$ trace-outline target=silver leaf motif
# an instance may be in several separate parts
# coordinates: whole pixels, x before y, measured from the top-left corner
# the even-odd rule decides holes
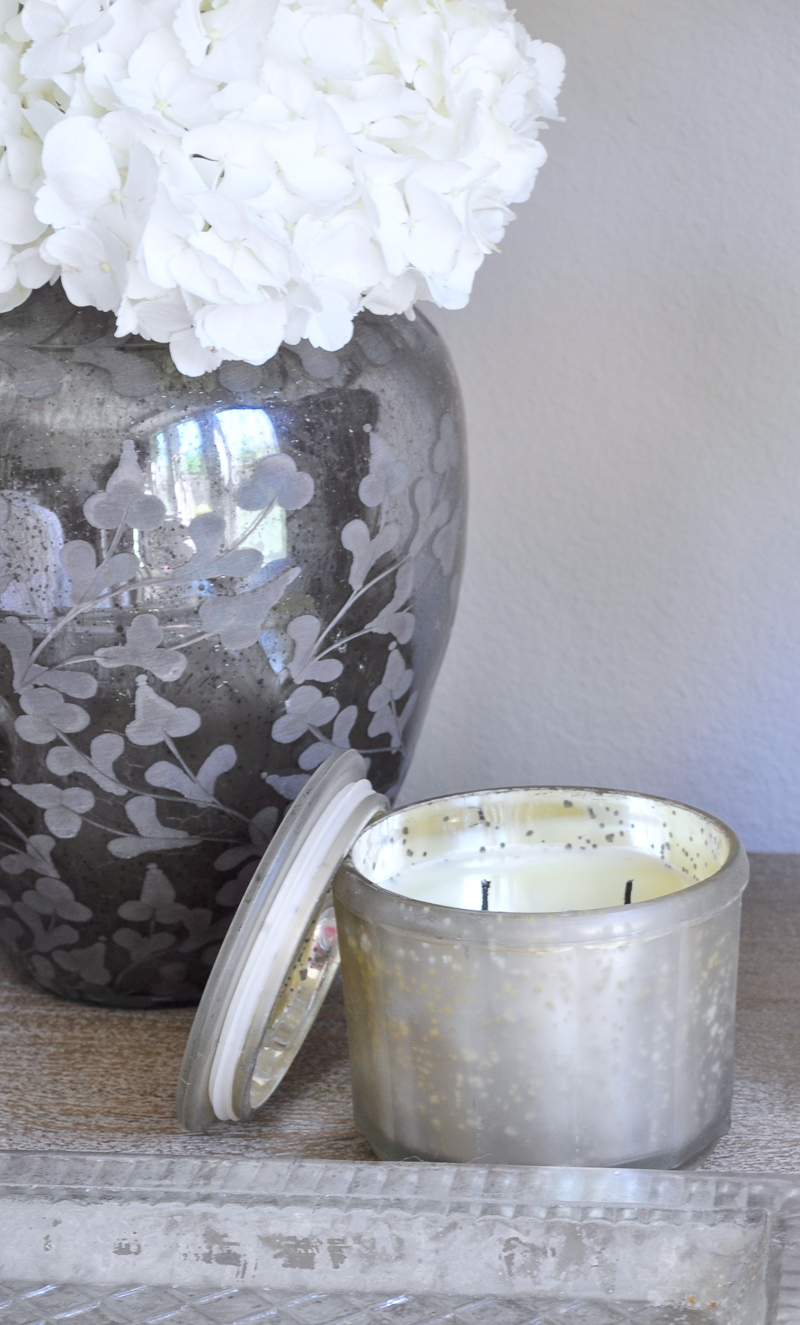
[[[68,924],[49,925],[45,926],[39,911],[32,908],[24,901],[20,900],[14,904],[13,911],[31,933],[36,951],[42,953],[49,953],[60,947],[65,947],[78,941],[80,936],[78,931]]]
[[[33,744],[47,744],[58,738],[61,733],[76,733],[88,726],[90,720],[87,712],[78,706],[66,703],[60,693],[47,687],[35,689],[31,687],[21,693],[19,702],[26,716],[16,718],[15,727],[22,739]]]
[[[187,535],[194,545],[195,551],[189,560],[174,572],[174,578],[181,580],[194,580],[224,576],[242,578],[252,575],[262,566],[263,556],[256,548],[246,547],[225,551],[225,520],[211,511],[197,516],[188,525]]]
[[[388,497],[396,497],[405,491],[409,484],[409,472],[408,465],[398,460],[395,451],[377,432],[370,431],[370,467],[368,475],[361,481],[358,491],[363,505],[369,508],[379,507]]]
[[[135,580],[140,568],[138,558],[131,553],[119,553],[106,558],[98,569],[94,549],[85,541],[75,540],[64,545],[60,555],[61,563],[69,578],[71,587],[71,605],[92,604],[102,599],[106,592]]]
[[[296,510],[308,505],[314,494],[314,480],[309,474],[298,470],[294,461],[284,454],[275,454],[264,458],[255,465],[251,478],[241,485],[236,495],[237,504],[242,509],[252,511],[264,509],[275,503],[287,510]]]
[[[145,778],[149,785],[171,790],[186,798],[199,804],[214,804],[214,789],[217,778],[224,773],[229,771],[236,765],[236,752],[233,746],[226,744],[216,748],[205,760],[196,777],[191,775],[169,761],[159,761],[149,767],[145,773]]]
[[[154,691],[150,686],[145,675],[141,673],[136,679],[135,718],[125,729],[129,741],[140,746],[148,746],[162,743],[168,738],[179,738],[195,732],[200,726],[200,715],[189,707],[177,707]]]
[[[335,716],[339,709],[339,702],[333,696],[324,696],[316,686],[304,685],[295,690],[286,703],[286,714],[273,724],[272,738],[282,744],[289,744],[299,739],[314,727],[324,726]]]
[[[105,965],[106,955],[106,945],[100,941],[83,949],[73,948],[67,951],[55,951],[52,958],[62,969],[79,975],[87,985],[104,987],[111,982],[111,974]]]
[[[157,816],[155,799],[150,796],[136,796],[125,803],[126,814],[137,830],[138,837],[125,836],[112,839],[108,845],[108,852],[120,859],[129,859],[154,851],[172,850],[197,845],[202,839],[190,836],[185,830],[171,828],[160,823]]]
[[[118,466],[107,483],[105,492],[95,494],[84,503],[83,509],[85,517],[90,524],[99,529],[116,529],[121,525],[140,530],[152,530],[160,524],[167,510],[159,498],[144,491],[144,479],[137,462],[134,444],[130,439],[123,442],[123,452]]]
[[[113,766],[124,751],[125,741],[119,734],[107,732],[92,739],[89,757],[70,746],[57,746],[48,751],[46,762],[48,769],[58,776],[69,777],[79,772],[89,777],[104,791],[116,796],[127,794],[127,789],[115,778]]]
[[[392,598],[374,619],[368,623],[366,629],[381,634],[391,634],[399,644],[407,644],[414,633],[415,619],[413,613],[406,609],[406,605],[411,597],[414,589],[414,563],[406,562],[398,569],[395,579],[395,588]]]
[[[176,649],[162,647],[164,632],[159,625],[157,616],[147,613],[135,616],[126,632],[126,645],[97,648],[94,656],[103,667],[110,668],[133,666],[146,669],[163,682],[176,681],[183,673],[187,665],[187,657]]]
[[[300,574],[299,568],[293,567],[282,572],[266,584],[256,589],[233,596],[219,596],[206,599],[199,609],[200,618],[206,630],[219,636],[224,647],[231,649],[244,649],[256,644],[263,630],[265,619],[281,598],[286,589]]]
[[[95,800],[94,796],[89,790],[77,787],[62,789],[52,784],[13,784],[15,791],[21,796],[44,810],[45,824],[56,838],[70,838],[76,836],[82,825],[81,816],[89,812],[94,806]]]
[[[390,738],[393,748],[398,747],[402,740],[402,730],[413,708],[407,713],[407,703],[401,716],[398,712],[397,704],[409,690],[413,682],[413,670],[406,666],[399,649],[393,648],[389,654],[381,683],[372,692],[368,700],[368,707],[374,715],[368,729],[368,734],[373,737],[386,733]]]
[[[298,761],[300,768],[306,771],[312,771],[330,757],[350,748],[350,735],[358,716],[358,708],[353,705],[341,710],[334,720],[330,739],[320,740],[305,748],[299,756]]]
[[[8,875],[19,875],[28,870],[50,877],[59,878],[59,872],[52,860],[52,852],[56,844],[55,839],[45,834],[34,834],[27,838],[24,849],[19,849],[13,854],[0,858],[0,866]]]
[[[322,628],[321,623],[317,617],[310,615],[295,617],[288,625],[287,632],[295,644],[293,657],[287,667],[295,684],[300,685],[309,680],[327,684],[339,678],[345,665],[337,659],[316,659],[314,654]]]
[[[65,920],[76,922],[83,922],[91,918],[91,910],[76,900],[72,889],[62,881],[44,876],[36,882],[35,889],[24,892],[21,900],[41,915],[56,915]]]
[[[362,519],[356,519],[349,522],[341,532],[341,543],[352,556],[352,563],[348,581],[354,590],[361,589],[369,571],[376,562],[395,547],[400,537],[400,530],[398,525],[391,523],[384,526],[373,540],[370,536],[368,527]]]

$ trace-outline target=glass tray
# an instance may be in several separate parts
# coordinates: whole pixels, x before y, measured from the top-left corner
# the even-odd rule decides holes
[[[494,1168],[414,1164],[365,1164],[44,1154],[0,1152],[0,1325],[74,1321],[84,1325],[141,1325],[170,1320],[202,1325],[380,1325],[568,1325],[707,1325],[800,1324],[800,1179],[625,1170]]]

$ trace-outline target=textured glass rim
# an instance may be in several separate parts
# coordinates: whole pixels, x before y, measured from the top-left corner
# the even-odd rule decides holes
[[[457,939],[511,948],[535,946],[537,942],[572,944],[576,942],[609,941],[636,936],[655,937],[690,921],[704,919],[739,898],[749,880],[749,861],[736,832],[714,815],[684,802],[645,793],[612,788],[557,785],[514,785],[455,793],[415,802],[391,811],[385,818],[402,821],[402,816],[416,810],[467,804],[477,798],[525,793],[619,797],[687,812],[715,828],[728,845],[728,856],[711,875],[663,897],[600,908],[555,912],[480,912],[404,897],[367,878],[353,862],[352,851],[348,854],[334,881],[334,899],[361,915],[366,904],[371,919],[380,911],[380,924],[447,943]]]

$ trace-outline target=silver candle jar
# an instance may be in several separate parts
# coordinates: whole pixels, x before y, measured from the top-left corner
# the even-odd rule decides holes
[[[615,792],[539,788],[474,793],[418,804],[383,817],[363,831],[335,878],[334,889],[352,1070],[355,1122],[380,1157],[506,1164],[674,1167],[687,1161],[728,1130],[732,1089],[734,1022],[741,896],[748,879],[748,861],[735,835],[718,820],[677,803]],[[678,889],[661,897],[593,909],[524,913],[445,906],[403,894],[418,864],[441,859],[468,873],[477,858],[490,876],[501,854],[533,845],[550,847],[557,882],[559,853],[584,852],[599,865],[604,849],[632,848],[679,871]]]
[[[341,959],[356,1123],[380,1157],[508,1164],[679,1166],[723,1134],[729,1125],[740,909],[749,863],[734,834],[715,818],[674,802],[620,792],[562,788],[524,788],[453,796],[393,812],[370,784],[362,757],[351,750],[327,760],[300,793],[260,862],[223,944],[197,1013],[181,1068],[176,1107],[185,1127],[199,1132],[264,1111],[302,1044]]]

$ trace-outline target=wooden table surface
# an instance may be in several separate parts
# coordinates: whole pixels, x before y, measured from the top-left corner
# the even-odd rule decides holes
[[[194,1012],[191,1007],[139,1012],[80,1007],[24,986],[4,966],[0,970],[0,1149],[60,1150],[196,1156],[200,1155],[370,1160],[373,1154],[352,1124],[347,1046],[340,989],[336,984],[308,1040],[269,1106],[255,1124],[231,1126],[204,1137],[183,1134],[174,1113],[174,1085]],[[731,1131],[699,1163],[701,1170],[776,1173],[800,1170],[800,855],[753,855],[752,880],[744,900],[737,1028],[737,1068]]]

